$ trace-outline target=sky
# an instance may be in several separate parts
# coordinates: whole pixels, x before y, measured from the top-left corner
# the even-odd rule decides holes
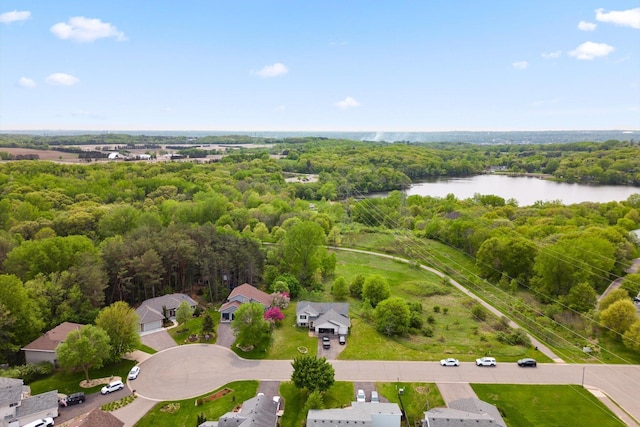
[[[1,0],[0,5],[0,130],[64,130],[369,131],[598,130],[640,130],[640,1],[600,0],[476,1],[282,0],[109,0]]]

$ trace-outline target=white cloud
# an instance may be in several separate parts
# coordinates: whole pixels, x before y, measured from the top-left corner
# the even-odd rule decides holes
[[[351,97],[346,97],[344,100],[340,101],[335,104],[338,108],[343,109],[355,108],[360,106],[360,104],[358,101]]]
[[[547,59],[552,59],[561,57],[562,51],[555,51],[553,52],[543,53],[541,54],[542,58]]]
[[[50,30],[56,37],[65,40],[72,40],[78,42],[92,42],[101,38],[114,38],[118,41],[123,41],[127,40],[123,32],[118,31],[116,27],[109,23],[105,23],[98,19],[91,19],[80,16],[70,18],[68,23],[58,23],[52,26]]]
[[[612,46],[608,45],[604,43],[598,43],[587,41],[578,46],[575,50],[569,52],[569,55],[575,57],[580,60],[592,60],[598,57],[605,57],[611,53],[616,49]]]
[[[280,63],[275,63],[272,65],[267,65],[255,74],[265,78],[270,78],[279,76],[284,75],[288,73],[288,68],[284,64]]]
[[[46,79],[47,84],[62,86],[72,86],[79,82],[79,79],[71,75],[63,73],[56,73],[49,75]]]
[[[15,11],[5,12],[0,15],[0,23],[10,23],[19,21],[23,21],[29,19],[31,15],[31,11],[21,11],[13,10]]]
[[[612,23],[616,25],[631,27],[636,29],[640,29],[640,8],[631,9],[622,11],[614,11],[606,12],[601,8],[596,10],[596,20],[602,22]]]
[[[527,68],[528,66],[528,62],[526,61],[517,61],[512,64],[513,68],[520,70],[523,70]]]
[[[34,88],[37,86],[36,82],[32,79],[25,77],[21,77],[18,82],[18,85],[25,88]]]
[[[593,31],[596,29],[597,25],[597,24],[589,22],[584,21],[580,21],[578,25],[578,29],[584,31]]]

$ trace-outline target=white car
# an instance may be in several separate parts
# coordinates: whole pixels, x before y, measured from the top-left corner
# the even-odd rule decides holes
[[[491,366],[495,367],[496,365],[496,359],[492,357],[481,357],[483,358],[476,359],[476,365],[479,366]]]
[[[452,358],[448,358],[440,361],[441,366],[459,366],[459,361],[456,359]]]
[[[366,396],[364,390],[360,389],[357,392],[356,397],[356,401],[359,402],[365,402],[366,400]]]
[[[53,418],[49,417],[45,418],[44,418],[36,420],[30,423],[24,425],[23,427],[50,427],[54,426],[54,422]]]
[[[124,385],[122,381],[118,380],[116,380],[103,387],[102,386],[101,393],[102,395],[106,395],[106,394],[120,390],[124,388]]]
[[[128,375],[128,379],[131,380],[135,380],[138,376],[140,372],[140,367],[138,366],[134,366],[130,371]]]

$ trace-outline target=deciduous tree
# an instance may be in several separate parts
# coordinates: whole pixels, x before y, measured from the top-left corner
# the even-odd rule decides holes
[[[193,310],[187,301],[182,301],[176,311],[176,321],[181,325],[187,322],[193,315]]]
[[[378,331],[388,336],[399,335],[403,335],[407,333],[411,322],[411,313],[408,305],[405,300],[399,297],[391,297],[380,302],[375,309],[375,324]]]
[[[134,350],[140,345],[140,337],[138,333],[140,325],[140,320],[138,315],[134,309],[129,306],[126,302],[118,301],[100,311],[96,319],[96,325],[106,332],[110,339],[111,351],[112,360],[117,360],[125,354]]]
[[[380,275],[375,274],[366,278],[363,287],[362,294],[362,298],[370,301],[371,305],[375,308],[378,303],[390,296],[390,290],[389,285],[386,279]]]
[[[622,339],[622,335],[628,331],[634,323],[638,321],[638,316],[637,311],[633,303],[629,300],[619,300],[610,305],[609,307],[600,313],[600,318],[603,325],[609,328],[617,339]]]
[[[89,369],[94,368],[100,368],[109,357],[111,351],[109,341],[109,337],[106,332],[97,326],[90,325],[86,325],[78,330],[71,331],[67,336],[66,340],[57,347],[56,351],[59,364],[66,369],[82,369],[85,374],[85,379],[89,382]]]
[[[231,323],[231,327],[234,332],[239,345],[242,346],[254,346],[260,343],[269,333],[270,328],[268,323],[264,318],[264,307],[261,303],[255,302],[250,303],[245,303],[240,305],[234,314],[234,318]]]
[[[333,366],[329,363],[325,357],[320,358],[310,355],[301,355],[296,357],[292,363],[293,369],[291,380],[297,388],[306,389],[312,392],[314,391],[325,392],[332,386],[335,380],[335,372]]]

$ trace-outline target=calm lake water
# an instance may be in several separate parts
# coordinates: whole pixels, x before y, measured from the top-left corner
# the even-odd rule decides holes
[[[488,174],[462,178],[447,178],[413,184],[406,192],[407,195],[416,195],[438,197],[445,197],[449,194],[453,194],[459,199],[472,198],[475,194],[500,196],[506,200],[513,199],[517,201],[519,206],[527,206],[532,205],[538,201],[550,201],[561,200],[563,204],[568,205],[587,201],[596,202],[623,201],[633,194],[640,193],[640,187],[559,183],[552,181],[529,177],[515,177]]]

